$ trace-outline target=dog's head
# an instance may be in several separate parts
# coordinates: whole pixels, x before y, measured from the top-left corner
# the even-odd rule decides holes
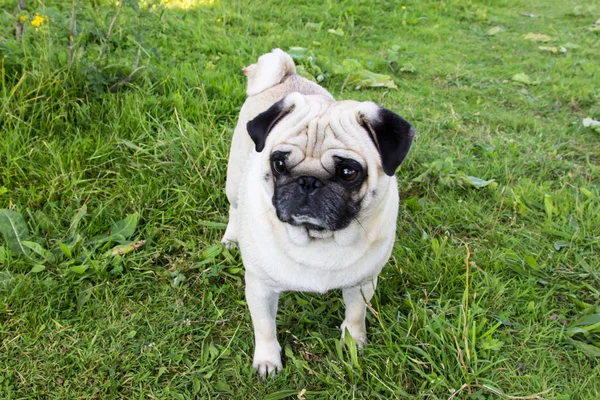
[[[247,123],[247,130],[263,160],[262,173],[278,217],[282,222],[303,227],[314,232],[340,230],[349,226],[351,222],[364,213],[370,212],[370,207],[389,185],[389,181],[409,151],[415,132],[409,123],[394,113],[372,102],[341,101],[334,102],[319,96],[305,96],[296,92],[288,95]]]

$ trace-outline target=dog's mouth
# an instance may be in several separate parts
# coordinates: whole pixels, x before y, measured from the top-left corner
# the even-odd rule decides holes
[[[317,218],[307,215],[293,215],[289,224],[300,227],[305,228],[307,233],[309,237],[317,239],[323,239],[331,237],[334,232],[327,227]]]
[[[305,215],[293,215],[291,218],[291,224],[297,226],[301,226],[306,228],[309,230],[318,231],[322,231],[327,229],[321,222],[320,220],[311,216]]]
[[[328,230],[324,228],[320,228],[316,229],[313,229],[307,228],[307,233],[310,238],[317,239],[326,239],[332,237],[334,233],[334,231]]]

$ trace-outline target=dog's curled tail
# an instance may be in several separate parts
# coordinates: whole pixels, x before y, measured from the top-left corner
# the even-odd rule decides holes
[[[258,62],[241,70],[248,77],[248,84],[246,92],[248,96],[253,96],[282,82],[286,76],[296,73],[295,65],[291,57],[282,50],[277,48],[270,53],[265,54],[258,58]]]

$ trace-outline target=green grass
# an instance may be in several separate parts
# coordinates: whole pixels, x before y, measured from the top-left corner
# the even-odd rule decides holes
[[[208,1],[185,8],[185,1],[171,1],[172,8],[152,2],[127,1],[107,34],[118,8],[114,1],[75,2],[76,30],[69,64],[70,1],[26,1],[26,9],[19,14],[16,1],[0,2],[0,208],[18,212],[28,225],[29,240],[45,249],[20,255],[0,238],[0,398],[293,398],[305,389],[304,398],[373,398],[480,399],[505,398],[600,399],[600,135],[582,124],[582,118],[600,119],[600,33],[593,22],[600,17],[600,4],[587,1],[443,1],[369,2]],[[339,99],[374,100],[396,111],[415,126],[419,137],[398,174],[402,200],[394,255],[382,274],[373,305],[380,318],[368,314],[369,344],[354,361],[349,348],[338,340],[343,307],[339,291],[321,295],[286,293],[279,302],[278,329],[286,370],[273,380],[261,381],[250,366],[253,348],[250,318],[243,298],[243,270],[239,253],[218,246],[228,215],[224,187],[228,146],[246,87],[240,69],[274,47],[311,49],[318,61],[300,60],[308,74],[323,75],[323,85]],[[353,58],[373,72],[390,75],[399,88],[355,88],[336,67]],[[469,186],[466,175],[497,182],[482,190]],[[550,35],[550,43],[537,43],[523,38],[528,32]],[[117,244],[142,245],[125,255],[110,254]],[[17,18],[27,14],[23,36],[16,40]],[[49,17],[37,30],[31,23],[36,12]],[[535,84],[519,84],[510,79],[525,72]],[[539,46],[566,47],[566,53],[539,50]],[[497,25],[503,29],[492,36],[485,33]],[[327,31],[341,28],[343,37]]]

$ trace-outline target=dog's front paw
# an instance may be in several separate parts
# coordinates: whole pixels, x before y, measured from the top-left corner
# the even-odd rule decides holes
[[[261,377],[273,376],[283,369],[280,353],[280,345],[276,342],[273,344],[269,344],[257,345],[255,352],[252,366],[256,369]]]
[[[224,235],[221,240],[221,243],[229,250],[231,250],[237,243],[237,235],[232,227],[231,229],[229,224]]]
[[[231,240],[229,239],[224,236],[221,240],[221,242],[225,247],[228,250],[230,250],[234,248],[237,243],[235,242],[237,241]]]
[[[345,319],[340,328],[342,332],[341,336],[342,340],[345,338],[346,328],[354,340],[356,344],[359,348],[363,348],[367,341],[366,328],[363,324],[350,324]]]

